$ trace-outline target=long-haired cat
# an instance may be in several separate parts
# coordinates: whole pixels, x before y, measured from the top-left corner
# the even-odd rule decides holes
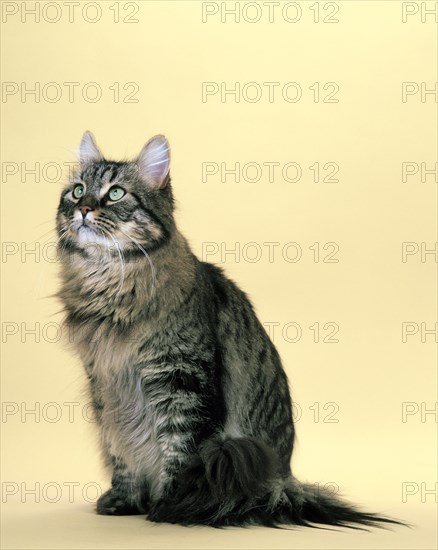
[[[152,137],[133,162],[116,162],[104,159],[91,133],[85,132],[80,147],[80,166],[62,193],[57,215],[62,284],[59,295],[65,306],[67,324],[74,329],[74,345],[85,367],[106,462],[112,469],[112,486],[97,502],[97,513],[113,515],[146,514],[151,521],[218,526],[258,524],[269,526],[293,525],[380,526],[400,521],[361,511],[327,490],[299,482],[292,474],[290,464],[294,441],[294,432],[288,383],[279,354],[260,323],[246,294],[216,266],[198,260],[175,225],[173,196],[169,170],[170,159],[169,144],[164,136]]]

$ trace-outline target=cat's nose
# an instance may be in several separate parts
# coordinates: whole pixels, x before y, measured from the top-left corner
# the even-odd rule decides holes
[[[89,206],[85,205],[78,207],[80,211],[82,214],[83,218],[85,218],[88,212],[92,211],[94,209]]]

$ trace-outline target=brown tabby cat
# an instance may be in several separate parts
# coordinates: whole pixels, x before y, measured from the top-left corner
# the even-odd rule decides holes
[[[168,141],[161,135],[151,139],[133,162],[115,162],[104,159],[91,133],[85,132],[80,147],[80,167],[62,193],[58,211],[59,250],[62,260],[62,285],[59,295],[65,306],[67,324],[75,328],[75,347],[84,365],[88,378],[106,461],[113,468],[112,487],[97,501],[98,514],[146,514],[151,521],[215,526],[261,524],[269,526],[326,524],[353,527],[355,523],[370,526],[401,522],[359,510],[327,491],[300,482],[292,475],[290,463],[294,440],[294,432],[288,383],[279,355],[260,323],[247,296],[215,266],[198,260],[175,225],[173,196],[169,172],[170,157]]]

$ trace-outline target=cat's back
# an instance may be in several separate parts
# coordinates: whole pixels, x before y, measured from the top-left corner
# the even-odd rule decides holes
[[[246,293],[232,280],[226,275],[223,269],[216,265],[208,262],[199,262],[200,271],[204,280],[204,285],[207,286],[214,304],[218,312],[225,312],[228,308],[235,309],[238,314],[238,311],[236,308],[253,309],[252,305]]]
[[[293,438],[290,397],[287,380],[278,352],[256,314],[251,302],[245,292],[226,276],[220,267],[202,261],[201,269],[211,294],[211,303],[216,315],[216,327],[223,365],[223,382],[227,413],[224,429],[226,433],[234,436],[249,435],[260,437],[272,446],[281,446],[286,457],[291,453]]]
[[[234,333],[239,338],[242,343],[250,343],[255,337],[268,346],[273,347],[271,342],[263,326],[260,322],[255,311],[252,303],[245,291],[240,288],[237,284],[226,275],[222,268],[207,262],[200,262],[200,267],[205,282],[203,286],[207,286],[210,300],[210,307],[214,308],[219,329],[222,327],[230,335]]]

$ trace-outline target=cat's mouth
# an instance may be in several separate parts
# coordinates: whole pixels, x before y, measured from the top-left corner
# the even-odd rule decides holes
[[[126,251],[130,244],[130,239],[122,233],[121,236],[116,228],[103,225],[91,220],[84,219],[82,220],[75,220],[70,226],[70,234],[79,247],[87,250],[90,254],[94,254],[96,248],[96,252],[104,250],[114,250],[118,253]]]
[[[72,224],[72,229],[74,233],[78,234],[82,232],[88,232],[96,234],[98,232],[98,228],[94,227],[94,224],[91,223],[85,219],[80,221],[79,221]]]
[[[76,242],[80,245],[87,246],[91,245],[95,245],[107,247],[108,243],[108,240],[104,238],[104,237],[98,228],[94,227],[91,223],[85,220],[81,222],[76,224],[72,227],[72,231],[75,237]]]
[[[108,244],[111,240],[108,230],[101,230],[94,221],[85,218],[83,219],[77,219],[70,222],[69,227],[70,238],[80,247],[89,249],[91,252],[96,246],[99,248],[109,248]]]
[[[81,224],[80,222],[77,228],[78,231],[83,228],[90,229],[94,231],[95,230],[90,222],[88,222],[85,218],[82,222]]]
[[[135,225],[131,222],[127,222],[117,225],[112,221],[107,219],[89,219],[88,216],[72,216],[68,221],[63,214],[59,220],[60,226],[60,240],[68,240],[78,248],[88,252],[89,255],[101,257],[102,253],[113,252],[119,257],[122,254],[139,251],[139,253],[144,254],[144,248],[148,245],[143,241],[143,236],[135,233]]]

